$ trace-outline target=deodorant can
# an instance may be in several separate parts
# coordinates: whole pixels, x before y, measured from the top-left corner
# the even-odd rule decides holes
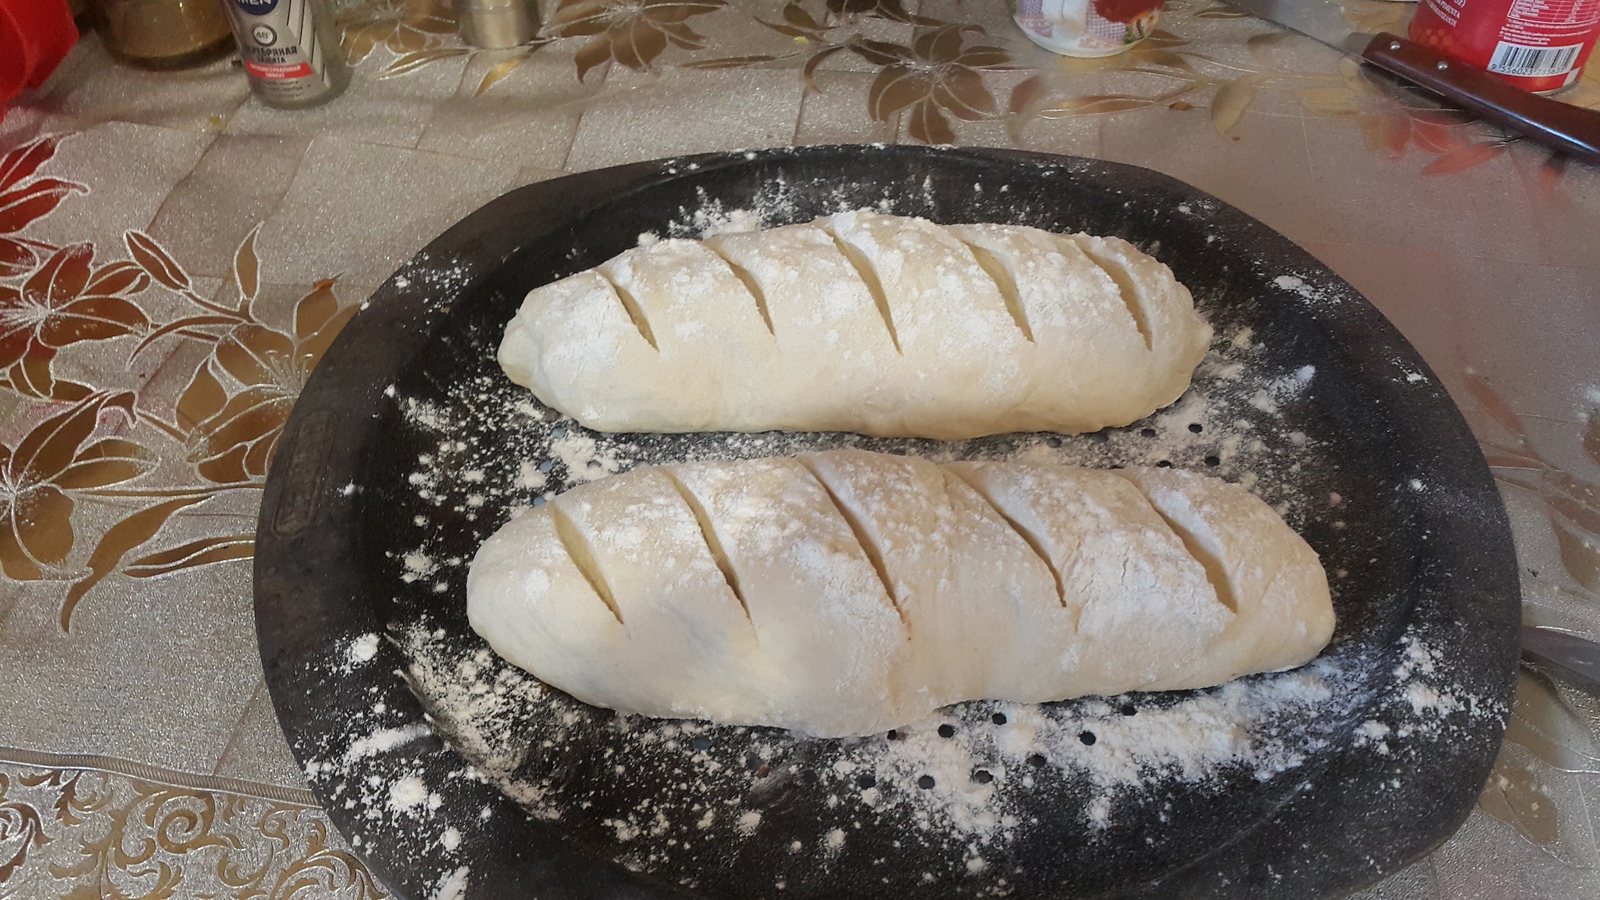
[[[295,109],[321,105],[342,93],[350,81],[350,70],[329,17],[318,0],[223,0],[252,90],[264,104],[278,108]]]

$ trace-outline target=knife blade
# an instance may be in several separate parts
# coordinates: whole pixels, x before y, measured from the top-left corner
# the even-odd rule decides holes
[[[1524,625],[1521,629],[1521,647],[1524,655],[1538,662],[1557,668],[1569,676],[1594,688],[1600,688],[1600,645],[1566,632],[1539,626]]]
[[[1357,32],[1347,24],[1341,11],[1326,0],[1226,0],[1232,6],[1350,53],[1404,80],[1428,90],[1547,147],[1595,163],[1600,163],[1600,113],[1531,93],[1496,78],[1486,71],[1395,34]]]

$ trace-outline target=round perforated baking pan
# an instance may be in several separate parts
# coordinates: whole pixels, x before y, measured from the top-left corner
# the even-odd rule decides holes
[[[1337,895],[1378,879],[1440,844],[1468,814],[1494,759],[1513,692],[1519,597],[1509,526],[1483,457],[1443,387],[1397,331],[1346,283],[1274,231],[1201,191],[1148,170],[1098,161],[1001,151],[890,147],[825,147],[708,155],[600,170],[523,187],[491,202],[442,235],[380,288],[320,363],[294,409],[264,495],[255,561],[257,626],[268,686],[289,743],[336,826],[399,896],[532,897],[1312,897]],[[826,742],[775,731],[617,717],[548,690],[495,658],[465,622],[465,562],[515,508],[611,471],[675,459],[749,457],[844,445],[942,458],[1052,458],[1092,465],[1160,464],[1194,468],[1250,485],[1310,541],[1329,570],[1339,622],[1334,641],[1312,669],[1210,690],[1071,701],[1028,711],[989,702],[952,707],[938,721],[973,764],[953,777],[933,731]],[[955,444],[839,435],[605,435],[584,431],[505,380],[492,359],[503,326],[529,288],[594,265],[641,241],[742,223],[783,224],[861,206],[948,222],[997,222],[1123,236],[1170,265],[1218,334],[1187,398],[1147,421],[1094,435],[1007,435]],[[1294,702],[1253,712],[1243,738],[1255,751],[1196,772],[1145,762],[1137,779],[1109,780],[1110,758],[1092,756],[1094,734],[1132,734],[1131,723],[1289,684]],[[1083,729],[1085,752],[1006,755],[1022,716]],[[919,772],[914,746],[938,751]]]

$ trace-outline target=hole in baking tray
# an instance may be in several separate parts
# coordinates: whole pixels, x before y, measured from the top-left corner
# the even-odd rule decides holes
[[[1001,261],[989,250],[963,241],[979,265],[996,285],[1014,322],[1027,341],[1033,344],[1035,340],[1023,308],[1018,287],[1012,275]]]
[[[1153,438],[1157,436],[1155,429],[1149,427],[1145,427],[1140,430],[1141,437],[1149,438]]]
[[[1091,746],[1095,744],[1097,740],[1097,736],[1091,731],[1086,730],[1079,734],[1079,741],[1086,746]]]
[[[919,788],[925,790],[933,788],[936,783],[934,778],[930,775],[925,774],[919,777],[917,784]]]
[[[1125,703],[1120,707],[1119,711],[1122,716],[1129,717],[1136,715],[1137,711],[1136,707],[1130,703]]]
[[[856,780],[856,784],[863,789],[869,789],[875,787],[877,782],[875,776],[868,774],[861,774]]]
[[[1172,463],[1168,460],[1161,460],[1156,463],[1157,468],[1172,468]]]
[[[1192,433],[1200,434],[1203,430],[1203,425],[1199,423],[1190,423],[1188,426],[1188,430]]]
[[[1045,757],[1039,754],[1032,754],[1027,759],[1027,763],[1034,768],[1040,768],[1044,767],[1047,761]]]
[[[941,724],[938,729],[938,734],[943,738],[953,738],[955,735],[955,728],[949,724]]]
[[[634,296],[602,270],[596,269],[599,274],[610,284],[629,317],[641,335],[653,349],[660,350],[648,321]]]
[[[1008,721],[1007,716],[1003,713],[996,713],[992,715],[991,720],[995,725],[1005,725]]]
[[[828,233],[841,253],[855,270],[872,297],[898,354],[902,352],[889,304],[883,286],[870,260],[858,249],[830,231]]]
[[[994,776],[989,771],[982,769],[976,769],[972,775],[972,780],[980,784],[989,784],[994,780]]]
[[[746,769],[753,772],[763,767],[764,764],[761,758],[753,754],[747,756],[745,760],[745,765]]]
[[[1062,441],[1060,437],[1053,435],[1045,437],[1044,441],[1045,445],[1051,448],[1058,448],[1062,446]]]
[[[758,311],[770,334],[776,335],[764,292],[752,274],[747,269],[730,259],[714,241],[702,242],[705,247],[720,258],[743,284],[753,299]]]
[[[593,589],[598,597],[613,614],[619,624],[624,624],[620,609],[594,558],[584,537],[559,504],[550,504],[549,508],[553,526],[559,541],[573,563]]]
[[[690,742],[691,747],[695,750],[707,750],[711,748],[713,743],[710,738],[702,735],[692,738]]]
[[[891,730],[886,733],[886,738],[891,741],[902,739],[898,730]]]
[[[1209,467],[1215,467],[1220,465],[1220,457],[1213,455],[1211,455],[1204,458],[1204,464]]]
[[[1105,431],[1103,430],[1092,433],[1088,438],[1095,443],[1108,443],[1110,440],[1110,435]]]

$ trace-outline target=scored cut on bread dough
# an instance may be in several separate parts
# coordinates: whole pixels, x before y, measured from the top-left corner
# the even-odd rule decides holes
[[[980,698],[1026,702],[1216,685],[1244,674],[1290,668],[1312,659],[1331,638],[1334,620],[1327,580],[1314,551],[1259,498],[1219,479],[1172,469],[1089,470],[1012,462],[935,463],[911,457],[841,449],[794,458],[681,463],[640,469],[579,487],[518,515],[483,544],[468,573],[468,617],[499,655],[586,703],[654,716],[701,718],[724,724],[771,725],[829,737],[871,734],[921,719],[943,705]]]
[[[844,430],[876,435],[958,439],[1012,431],[1081,432],[1128,424],[1178,399],[1210,344],[1211,329],[1195,310],[1192,297],[1167,267],[1120,238],[1057,234],[1017,225],[937,225],[926,220],[855,210],[800,224],[698,241],[671,239],[628,250],[600,266],[532,290],[506,328],[497,356],[508,376],[547,404],[596,430],[655,432],[797,430]]]

